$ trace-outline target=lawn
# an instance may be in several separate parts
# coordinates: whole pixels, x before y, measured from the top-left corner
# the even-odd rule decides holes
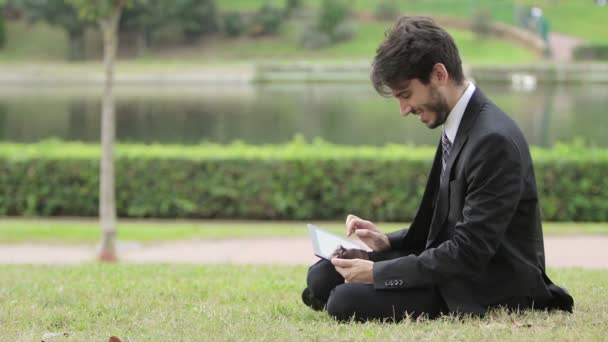
[[[396,1],[401,14],[435,14],[458,17],[469,17],[478,8],[489,9],[494,20],[514,25],[515,4],[530,7],[536,6],[542,9],[544,15],[549,22],[551,31],[572,35],[587,40],[599,43],[608,43],[608,26],[604,24],[608,13],[608,6],[602,7],[598,6],[591,0],[570,0],[566,1],[544,0],[510,0],[490,1],[468,0],[435,0],[413,1]],[[221,11],[240,10],[248,10],[253,11],[259,8],[264,2],[280,7],[284,4],[285,0],[232,0],[217,3]],[[387,0],[352,1],[353,11],[373,13],[380,2]],[[306,4],[311,7],[318,7],[321,2],[320,0],[307,0]]]
[[[306,50],[298,46],[300,31],[296,24],[286,25],[279,36],[253,39],[248,37],[233,39],[208,38],[199,46],[195,46],[154,51],[138,58],[125,60],[119,63],[118,71],[169,71],[173,69],[183,70],[196,65],[204,67],[220,66],[246,64],[259,61],[287,62],[305,60],[333,63],[351,61],[366,63],[372,59],[378,45],[383,39],[385,30],[391,26],[393,22],[375,22],[357,22],[356,27],[357,34],[354,39],[317,50]],[[95,71],[100,67],[95,63],[63,63],[67,46],[67,39],[60,30],[44,24],[27,25],[21,22],[8,22],[7,27],[7,46],[0,51],[0,61],[10,66],[27,62],[53,62],[60,65],[66,64],[67,70],[80,71]],[[449,29],[459,47],[464,63],[470,65],[495,64],[523,64],[538,61],[534,53],[527,49],[497,38],[478,39],[469,31]],[[132,65],[128,67],[121,64]]]
[[[150,220],[137,221],[133,220],[124,220],[119,222],[117,236],[120,241],[138,241],[142,242],[151,241],[193,239],[249,238],[250,237],[306,237],[308,233],[305,227],[306,222],[282,221],[200,221]],[[100,232],[98,223],[94,220],[18,219],[1,219],[0,224],[0,243],[46,242],[77,243],[94,243],[99,241]],[[544,222],[544,235],[593,234],[608,234],[608,223],[568,223]],[[345,225],[341,222],[315,222],[319,225],[338,234],[343,234]],[[384,232],[389,232],[408,226],[408,223],[377,223]]]
[[[491,312],[486,318],[467,318],[461,321],[450,318],[435,320],[405,321],[399,324],[360,323],[338,324],[322,312],[314,312],[300,303],[299,297],[305,281],[306,268],[301,266],[243,266],[109,265],[90,264],[75,267],[41,266],[1,266],[0,271],[0,341],[38,341],[45,332],[69,333],[68,341],[106,341],[110,335],[120,336],[124,341],[242,341],[375,340],[391,341],[420,340],[476,340],[480,341],[517,340],[541,341],[562,340],[574,341],[603,340],[608,334],[608,304],[607,297],[608,271],[594,271],[575,269],[553,269],[548,272],[553,280],[569,289],[575,299],[575,314],[536,312],[510,314],[500,311]]]

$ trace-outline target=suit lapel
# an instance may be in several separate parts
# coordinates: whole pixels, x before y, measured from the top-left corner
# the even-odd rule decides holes
[[[477,88],[469,101],[459,125],[456,137],[446,164],[446,168],[439,185],[439,191],[437,201],[430,228],[426,246],[428,248],[435,240],[444,227],[444,224],[449,212],[449,185],[452,168],[468,138],[468,132],[477,117],[486,98],[481,91]]]

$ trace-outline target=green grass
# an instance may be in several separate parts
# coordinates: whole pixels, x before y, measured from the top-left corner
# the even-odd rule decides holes
[[[318,138],[309,143],[300,135],[296,135],[289,143],[260,145],[246,144],[238,141],[230,144],[202,143],[198,145],[152,144],[120,143],[116,145],[116,158],[158,159],[174,159],[178,156],[185,159],[206,160],[223,159],[301,160],[372,159],[425,161],[431,162],[435,150],[434,146],[416,146],[401,144],[387,144],[383,146],[354,146],[329,143]],[[52,159],[66,160],[73,159],[99,159],[101,151],[98,144],[75,142],[65,142],[53,139],[32,143],[16,143],[0,142],[0,157],[7,160]],[[530,147],[534,162],[557,161],[578,161],[595,162],[608,161],[608,149],[585,144],[581,139],[570,143],[557,143],[551,148]]]
[[[347,60],[366,62],[372,59],[376,48],[383,39],[385,30],[391,26],[392,22],[359,22],[356,26],[357,35],[354,39],[318,50],[305,50],[298,45],[299,32],[295,25],[286,25],[279,36],[253,39],[248,37],[233,39],[206,39],[204,45],[152,52],[145,56],[128,60],[127,64],[132,64],[126,71],[167,71],[167,67],[182,70],[193,65],[201,65],[208,68],[210,64],[218,66],[271,60],[275,62],[303,60],[313,60],[321,62],[337,62]],[[21,22],[7,22],[9,41],[7,47],[0,51],[0,62],[12,64],[28,61],[46,61],[58,63],[64,59],[66,46],[65,37],[61,30],[41,24],[27,26]],[[477,65],[484,64],[518,64],[535,62],[537,58],[531,51],[500,39],[490,38],[483,40],[475,39],[471,32],[460,30],[450,30],[459,47],[465,64]],[[98,70],[100,65],[89,63],[70,63],[68,69],[75,67],[74,71],[91,69]]]
[[[489,8],[495,20],[509,24],[514,24],[515,2],[527,7],[537,6],[541,8],[550,25],[551,31],[572,35],[587,40],[600,43],[608,43],[608,26],[604,24],[608,13],[608,7],[599,7],[591,0],[570,0],[566,1],[544,0],[510,0],[490,1],[468,0],[425,0],[423,1],[395,1],[402,14],[435,14],[459,17],[469,17],[475,9],[475,4],[481,8]],[[256,10],[264,3],[269,3],[275,6],[282,7],[285,1],[281,0],[233,0],[218,3],[219,10]],[[373,13],[377,6],[382,0],[358,0],[350,2],[354,11]],[[307,6],[314,8],[319,6],[321,0],[306,0]]]
[[[359,22],[356,26],[357,35],[354,39],[325,48],[317,50],[304,50],[298,46],[299,33],[295,27],[287,26],[277,38],[263,38],[255,39],[247,38],[212,40],[207,42],[203,50],[191,49],[181,56],[186,59],[227,60],[239,61],[243,59],[243,51],[247,51],[247,60],[263,60],[284,61],[309,59],[329,61],[342,60],[366,61],[372,59],[376,49],[384,37],[384,32],[393,24],[390,22]],[[476,39],[472,33],[468,31],[449,29],[455,40],[461,52],[464,63],[473,65],[484,64],[518,64],[534,62],[537,57],[528,49],[515,46],[509,42],[494,38],[490,38],[482,40]]]
[[[119,240],[144,242],[151,241],[193,239],[247,238],[254,237],[307,237],[306,222],[284,221],[280,222],[270,221],[155,221],[151,220],[141,221],[119,221],[117,236]],[[40,242],[57,243],[95,243],[99,241],[100,229],[96,220],[18,219],[3,219],[0,223],[0,243]],[[543,225],[545,235],[598,234],[608,234],[608,223],[567,223],[547,222]],[[344,234],[344,224],[340,222],[321,222],[311,221],[337,234]],[[379,226],[385,233],[409,226],[407,223],[378,223]]]
[[[29,24],[23,21],[11,21],[6,23],[6,45],[0,51],[0,62],[12,62],[25,60],[30,61],[64,60],[66,57],[68,43],[66,35],[62,30],[55,28],[43,23]]]
[[[600,7],[594,4],[594,1],[580,0],[556,1],[545,0],[541,1],[537,0],[523,0],[524,4],[539,6],[543,11],[544,16],[549,20],[549,30],[557,32],[572,35],[592,42],[599,43],[608,44],[608,25],[605,24],[608,17],[608,6]]]
[[[0,270],[0,341],[39,341],[45,332],[68,332],[70,341],[106,341],[110,335],[120,336],[124,341],[302,341],[315,340],[330,341],[343,340],[413,341],[424,340],[497,341],[502,340],[547,341],[558,340],[575,341],[603,340],[608,334],[608,303],[606,299],[608,272],[573,269],[549,270],[550,276],[555,282],[568,288],[576,300],[575,314],[537,312],[531,311],[515,314],[493,311],[485,318],[468,318],[461,320],[446,318],[435,320],[405,321],[399,324],[361,323],[338,324],[324,312],[315,312],[302,305],[299,298],[305,283],[306,267],[276,266],[259,266],[109,265],[90,264],[75,267],[41,266],[3,266]]]

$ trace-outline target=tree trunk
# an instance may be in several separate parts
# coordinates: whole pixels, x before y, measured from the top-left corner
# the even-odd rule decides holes
[[[103,61],[105,76],[104,89],[102,103],[102,122],[101,133],[102,155],[100,167],[100,192],[99,205],[100,223],[102,234],[102,240],[99,257],[99,261],[112,262],[117,260],[116,251],[116,216],[113,148],[115,133],[115,106],[112,87],[114,78],[113,67],[118,45],[118,25],[123,6],[116,6],[108,16],[99,20],[103,35],[104,57]]]

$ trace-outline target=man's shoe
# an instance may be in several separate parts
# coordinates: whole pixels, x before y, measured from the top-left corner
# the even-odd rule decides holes
[[[305,304],[313,309],[313,310],[318,311],[322,311],[325,307],[325,302],[324,302],[317,298],[313,296],[309,289],[305,288],[302,293],[302,300]]]

